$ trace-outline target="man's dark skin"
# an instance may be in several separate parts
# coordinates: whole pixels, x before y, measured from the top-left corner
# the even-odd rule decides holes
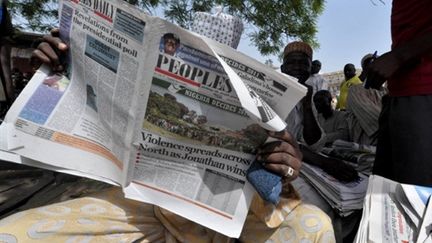
[[[336,113],[332,106],[332,97],[331,93],[327,90],[321,90],[317,92],[316,92],[313,98],[313,102],[317,111],[317,113],[322,115],[322,116],[326,121],[333,117]],[[342,128],[335,130],[324,130],[326,133],[326,142],[325,146],[331,146],[334,141],[338,139],[347,140],[349,132],[348,131],[348,127],[347,125],[346,130],[341,130]]]
[[[313,144],[319,140],[321,135],[321,132],[319,127],[315,120],[312,110],[311,100],[312,92],[312,88],[304,83],[309,78],[311,70],[311,60],[305,53],[301,52],[291,52],[286,55],[283,63],[281,67],[282,72],[297,78],[299,83],[307,87],[308,89],[307,95],[303,99],[301,102],[303,102],[304,122],[303,126],[309,129],[304,129],[303,134],[305,141],[309,144]]]
[[[333,116],[334,112],[334,110],[332,108],[331,103],[332,97],[329,91],[323,90],[322,91],[318,91],[314,96],[313,99],[316,109],[319,114],[322,114],[325,119],[327,119]]]
[[[321,63],[319,60],[315,60],[312,62],[311,73],[311,74],[315,74],[319,73],[319,72],[321,69],[322,64]]]
[[[366,78],[370,64],[372,63],[373,59],[372,57],[365,59],[363,63],[362,64],[362,71],[360,75],[359,74],[359,79],[364,82]]]
[[[384,82],[388,79],[400,72],[404,72],[410,69],[414,66],[419,63],[422,56],[426,53],[428,53],[428,55],[432,55],[432,32],[429,32],[417,37],[410,41],[398,46],[390,51],[382,55],[372,62],[369,66],[367,75],[367,79],[371,81],[371,88],[380,89]]]
[[[352,64],[346,64],[344,67],[344,72],[345,80],[348,80],[352,78],[356,75],[356,70],[354,65]]]
[[[305,84],[311,73],[312,61],[309,56],[302,52],[290,52],[285,56],[284,61],[281,67],[282,72],[294,77],[297,78],[299,83],[307,87],[308,89],[307,95],[302,99],[303,111],[303,138],[308,145],[311,145],[317,142],[321,136],[321,131],[313,113],[311,101],[312,93],[312,88]],[[343,181],[352,181],[358,179],[358,172],[351,166],[338,159],[325,157],[318,154],[312,151],[306,146],[299,145],[302,153],[303,153],[303,161],[307,163],[321,167],[325,171],[337,179]]]

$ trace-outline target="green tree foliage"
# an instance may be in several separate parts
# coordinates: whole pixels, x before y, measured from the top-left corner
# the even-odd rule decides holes
[[[40,32],[45,32],[58,25],[57,10],[57,1],[53,0],[14,0],[8,2],[8,8],[11,13],[13,19],[14,27],[21,30],[30,30]]]
[[[208,12],[217,5],[223,6],[228,13],[240,17],[247,28],[246,32],[249,36],[262,55],[279,54],[286,43],[292,40],[301,40],[310,44],[314,47],[319,46],[316,37],[317,30],[316,23],[318,18],[324,8],[325,0],[275,0],[271,1],[257,0],[125,0],[128,2],[150,13],[156,12],[156,9],[163,9],[163,13],[165,18],[185,28],[189,28],[193,20],[194,13],[198,11]],[[10,2],[12,12],[17,19],[22,21],[14,21],[18,27],[35,31],[45,31],[58,24],[57,17],[57,3],[53,0],[16,0]]]

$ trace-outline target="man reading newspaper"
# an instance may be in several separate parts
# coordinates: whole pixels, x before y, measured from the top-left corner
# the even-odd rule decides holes
[[[27,242],[31,240],[46,242],[76,241],[129,242],[141,241],[156,242],[229,242],[234,240],[156,206],[125,199],[121,188],[114,188],[84,197],[21,212],[0,221],[0,238],[9,241]],[[275,137],[277,141],[265,144],[258,149],[257,155],[260,160],[265,162],[265,168],[283,177],[283,189],[280,201],[277,205],[266,203],[257,195],[253,198],[248,215],[239,239],[243,242],[262,242],[266,241],[279,242],[293,241],[334,242],[334,235],[330,219],[319,209],[311,205],[303,204],[290,183],[298,176],[301,165],[302,155],[296,142],[288,131],[269,132],[268,136]],[[52,35],[46,36],[35,52],[35,57],[42,62],[48,64],[54,71],[63,71],[68,64],[63,62],[61,56],[69,48],[58,36],[58,32],[53,30]],[[216,137],[211,142],[217,144]],[[96,107],[93,101],[91,107]]]

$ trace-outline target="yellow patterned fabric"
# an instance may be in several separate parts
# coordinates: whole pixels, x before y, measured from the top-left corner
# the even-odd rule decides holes
[[[71,200],[21,212],[0,220],[0,242],[99,242],[233,242],[234,240],[158,207],[152,205],[125,199],[119,188],[112,188],[94,195]],[[246,242],[335,242],[334,235],[330,219],[319,209],[314,206],[304,204],[291,193],[290,199],[281,199],[281,203],[276,206],[266,203],[257,196],[254,197],[240,240]]]

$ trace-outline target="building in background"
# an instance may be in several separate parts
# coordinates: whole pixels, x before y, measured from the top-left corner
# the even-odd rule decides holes
[[[345,79],[344,73],[343,70],[339,70],[341,71],[338,71],[320,74],[329,82],[328,86],[329,90],[331,93],[333,97],[338,97],[340,92],[340,85]],[[362,70],[360,69],[356,69],[356,74],[360,74]]]

